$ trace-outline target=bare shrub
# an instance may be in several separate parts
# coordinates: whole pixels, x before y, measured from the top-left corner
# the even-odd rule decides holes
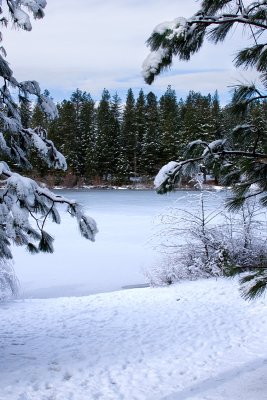
[[[176,207],[170,208],[165,214],[158,217],[156,223],[157,227],[156,236],[157,243],[156,247],[164,256],[162,260],[145,272],[149,282],[152,286],[167,285],[185,279],[196,280],[194,279],[222,276],[230,276],[267,265],[267,257],[266,240],[262,232],[266,230],[266,212],[258,203],[256,198],[252,198],[244,204],[239,212],[227,212],[224,207],[224,197],[207,192],[203,192],[199,195],[190,195],[180,200],[185,204],[184,208]]]

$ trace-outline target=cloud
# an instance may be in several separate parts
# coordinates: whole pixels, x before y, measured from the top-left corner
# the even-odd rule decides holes
[[[130,87],[136,88],[146,87],[141,76],[141,65],[148,52],[145,43],[155,25],[165,20],[171,20],[179,15],[190,16],[198,10],[196,1],[172,0],[145,0],[114,0],[110,1],[102,0],[48,0],[46,16],[43,20],[34,21],[32,33],[10,29],[4,33],[4,44],[8,52],[8,59],[18,80],[35,79],[40,82],[43,88],[48,88],[57,101],[68,95],[78,87],[99,97],[103,88],[124,92]],[[214,46],[210,44],[205,45],[197,55],[193,57],[190,63],[174,63],[172,73],[167,73],[156,79],[155,84],[145,90],[150,90],[162,92],[168,84],[186,94],[190,89],[204,92],[218,89],[226,92],[233,69],[232,64],[232,59],[238,44],[244,42],[240,32],[236,32],[224,45]]]

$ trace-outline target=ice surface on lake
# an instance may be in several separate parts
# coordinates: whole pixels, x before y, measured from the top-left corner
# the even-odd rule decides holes
[[[161,213],[168,207],[174,205],[176,200],[187,195],[185,191],[178,192],[167,195],[161,196],[152,191],[84,190],[61,190],[56,192],[70,199],[74,199],[83,204],[88,214],[97,220],[99,231],[95,244],[81,238],[74,220],[66,212],[62,213],[62,225],[57,225],[50,223],[46,230],[56,238],[54,254],[40,254],[33,256],[29,254],[22,248],[14,247],[15,270],[20,280],[22,296],[37,298],[84,295],[121,289],[124,286],[143,284],[147,281],[142,271],[154,261],[157,255],[147,243],[151,235],[152,220],[157,215]],[[185,208],[187,204],[186,198],[184,202]],[[179,208],[184,203],[180,201]]]

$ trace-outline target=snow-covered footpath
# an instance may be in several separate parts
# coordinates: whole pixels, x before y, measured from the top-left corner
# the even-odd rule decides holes
[[[0,343],[1,347],[0,382],[0,400],[87,400],[100,399],[107,400],[118,399],[135,400],[190,400],[262,400],[267,399],[267,301],[262,298],[249,304],[240,298],[235,281],[219,279],[188,282],[165,288],[135,289],[80,297],[39,300],[19,300],[0,305]]]

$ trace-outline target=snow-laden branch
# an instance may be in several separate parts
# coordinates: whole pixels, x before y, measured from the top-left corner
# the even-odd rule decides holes
[[[172,161],[162,167],[155,178],[154,183],[155,189],[159,194],[163,194],[174,189],[175,185],[176,184],[180,183],[183,177],[195,177],[200,171],[200,166],[205,166],[206,162],[212,163],[220,161],[221,168],[225,168],[225,160],[233,158],[246,158],[253,161],[254,164],[265,165],[267,164],[267,154],[253,151],[253,152],[237,150],[227,150],[223,148],[226,141],[222,140],[218,140],[208,144],[200,140],[198,140],[191,143],[191,146],[202,146],[206,147],[205,149],[199,157],[189,158],[181,162]],[[265,178],[257,179],[257,182],[261,182]],[[232,166],[232,162],[227,165]],[[232,172],[236,174],[236,171]]]
[[[2,239],[0,246],[0,258],[11,258],[10,246],[11,242],[17,245],[24,245],[32,253],[37,253],[41,251],[49,252],[53,252],[53,239],[48,233],[44,231],[45,223],[48,217],[55,223],[60,223],[60,216],[56,207],[57,204],[66,204],[69,214],[76,218],[80,231],[81,235],[87,239],[94,241],[96,233],[98,232],[96,223],[93,219],[84,214],[82,207],[77,202],[55,194],[45,188],[41,187],[34,180],[22,176],[17,173],[11,172],[5,162],[0,162],[0,176],[5,179],[5,187],[0,196],[0,236]]]
[[[6,283],[7,275],[6,260],[12,258],[11,245],[25,246],[28,251],[33,254],[41,252],[53,253],[53,237],[45,229],[48,218],[59,225],[61,220],[57,205],[62,204],[67,206],[67,212],[76,219],[81,235],[93,242],[98,231],[96,221],[85,214],[81,206],[75,201],[56,195],[33,180],[11,171],[6,162],[0,160],[0,176],[1,180],[0,201],[0,293],[2,282]],[[56,148],[52,141],[48,139],[47,132],[41,127],[25,129],[22,122],[19,104],[26,104],[34,95],[38,105],[48,119],[55,119],[58,115],[57,107],[50,98],[42,93],[38,83],[33,80],[19,82],[15,77],[9,63],[5,60],[6,54],[5,48],[1,44],[0,52],[0,151],[5,158],[15,164],[17,169],[30,169],[32,152],[50,168],[66,170],[67,166],[65,158]],[[2,28],[6,27],[10,18],[15,27],[30,31],[32,28],[30,14],[35,18],[43,18],[46,0],[0,0],[0,23]],[[4,39],[0,30],[0,43]],[[7,9],[2,6],[3,2],[7,5]]]
[[[164,22],[156,26],[153,31],[147,42],[151,52],[145,60],[142,69],[143,77],[148,84],[152,83],[155,77],[172,64],[173,58],[175,55],[181,60],[189,60],[193,54],[197,52],[201,47],[205,37],[215,43],[223,41],[231,29],[235,24],[239,24],[249,28],[253,38],[257,45],[257,39],[267,28],[267,21],[266,17],[267,7],[267,2],[256,2],[247,7],[243,7],[243,2],[230,1],[228,1],[232,6],[232,12],[224,13],[225,2],[209,2],[209,5],[203,0],[201,10],[190,18],[179,17],[170,21]]]

